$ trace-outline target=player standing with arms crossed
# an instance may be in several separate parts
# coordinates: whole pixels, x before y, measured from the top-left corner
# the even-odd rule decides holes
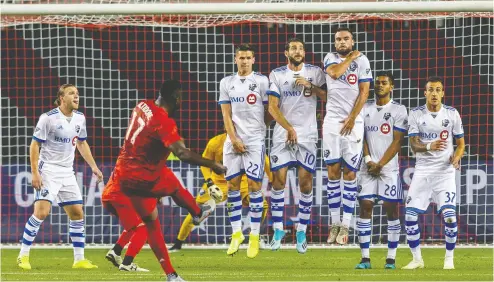
[[[274,180],[271,192],[271,210],[273,222],[274,234],[271,244],[272,250],[278,250],[281,245],[281,241],[285,235],[283,227],[283,220],[286,177],[288,169],[293,166],[298,167],[298,174],[301,193],[299,204],[299,222],[296,235],[297,241],[297,251],[304,254],[307,250],[306,229],[310,219],[313,197],[312,190],[316,161],[318,133],[316,116],[317,96],[326,101],[325,78],[324,73],[319,67],[304,63],[305,55],[305,45],[303,41],[293,37],[285,44],[285,55],[288,60],[288,65],[273,70],[270,75],[269,106],[269,112],[276,122],[274,129],[272,149],[270,153],[271,159],[271,169],[274,175]]]
[[[182,281],[171,264],[157,214],[157,199],[166,196],[170,196],[178,206],[186,208],[193,216],[193,221],[198,224],[212,213],[215,207],[215,201],[211,200],[201,207],[196,204],[193,197],[181,184],[171,169],[165,165],[171,151],[180,159],[189,163],[208,167],[218,174],[223,174],[227,170],[223,165],[204,158],[186,148],[179,134],[175,121],[170,117],[179,107],[181,99],[181,84],[175,80],[170,80],[163,83],[160,90],[160,96],[155,100],[146,100],[141,102],[134,108],[123,146],[119,155],[113,174],[113,186],[120,190],[129,198],[134,210],[127,209],[130,218],[135,220],[135,211],[146,226],[148,242],[166,275],[168,281]],[[120,215],[122,221],[129,219]],[[125,203],[126,199],[120,199]]]
[[[259,252],[259,237],[261,217],[263,210],[263,197],[261,188],[264,171],[265,139],[266,129],[265,121],[268,98],[266,92],[269,86],[268,78],[261,74],[254,72],[252,68],[255,61],[253,48],[248,44],[242,44],[235,50],[235,59],[238,69],[237,73],[223,78],[220,83],[220,94],[219,101],[227,134],[227,138],[224,144],[223,155],[223,160],[228,169],[225,175],[228,187],[228,211],[233,233],[231,243],[226,255],[232,255],[238,252],[239,245],[245,240],[241,228],[241,217],[242,201],[240,191],[241,178],[244,172],[247,176],[250,193],[249,197],[250,207],[250,221],[251,230],[247,252],[249,259],[257,256]]]
[[[391,93],[394,88],[393,76],[388,72],[375,77],[375,101],[368,101],[362,111],[365,129],[364,152],[364,161],[358,174],[358,185],[359,189],[358,196],[360,203],[360,216],[357,221],[357,226],[362,257],[361,262],[354,268],[359,269],[371,269],[369,249],[371,238],[371,220],[375,200],[383,200],[383,206],[386,211],[388,223],[388,253],[384,269],[395,269],[395,261],[401,228],[399,217],[399,204],[404,199],[399,174],[399,163],[398,154],[408,127],[407,118],[407,111],[405,107],[391,99]]]
[[[406,202],[406,224],[407,240],[414,259],[402,269],[411,269],[424,268],[424,262],[421,255],[420,244],[420,230],[418,224],[418,215],[424,213],[429,206],[431,197],[437,205],[437,212],[443,215],[445,226],[446,253],[444,263],[444,269],[454,269],[454,262],[453,258],[457,237],[456,200],[456,194],[455,169],[460,169],[460,161],[465,149],[464,133],[461,118],[458,112],[455,108],[443,105],[441,101],[444,96],[444,86],[440,77],[429,77],[425,88],[426,104],[411,110],[409,117],[409,135],[411,148],[416,153],[416,161],[414,174],[410,186]],[[458,147],[454,151],[453,136]]]
[[[73,166],[76,146],[81,155],[91,168],[93,173],[98,177],[98,182],[102,182],[103,176],[95,162],[87,141],[86,119],[83,113],[77,111],[79,104],[79,93],[77,88],[70,84],[65,84],[59,87],[55,104],[57,108],[41,115],[33,135],[33,139],[30,146],[30,157],[32,177],[32,185],[35,190],[34,212],[26,224],[23,235],[21,249],[17,261],[19,267],[26,270],[30,270],[29,254],[31,245],[35,238],[42,223],[49,214],[53,201],[57,201],[58,205],[64,209],[69,218],[69,232],[74,250],[74,261],[73,268],[98,268],[84,257],[85,233],[82,195],[75,176]]]
[[[356,50],[352,51],[354,44],[354,38],[352,32],[347,28],[338,28],[335,34],[335,43],[336,53],[328,53],[324,60],[324,68],[327,74],[326,78],[328,90],[328,95],[326,107],[327,112],[323,124],[323,155],[328,171],[328,180],[327,187],[328,203],[332,223],[328,243],[346,244],[348,240],[348,233],[352,215],[354,211],[357,191],[356,174],[360,166],[364,133],[364,126],[361,111],[368,98],[370,85],[372,81],[372,72],[367,57]],[[343,171],[343,180],[344,188],[342,193],[340,185],[341,179],[341,164],[345,165]],[[343,202],[343,219],[340,223],[340,210],[341,202]]]

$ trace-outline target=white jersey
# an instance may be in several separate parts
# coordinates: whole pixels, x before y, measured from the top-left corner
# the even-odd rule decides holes
[[[464,134],[462,123],[459,113],[455,108],[444,105],[443,104],[438,112],[430,112],[425,105],[412,109],[409,116],[409,130],[408,128],[409,137],[419,136],[421,142],[426,144],[438,140],[442,140],[447,141],[447,148],[442,151],[434,151],[420,152],[416,153],[415,174],[426,175],[435,175],[454,174],[454,168],[450,162],[450,157],[454,154],[453,141],[453,136],[456,138],[462,138]]]
[[[329,119],[335,119],[342,120],[348,117],[354,106],[356,100],[359,95],[359,84],[365,82],[372,82],[373,79],[369,61],[367,57],[363,54],[354,60],[344,74],[335,80],[326,73],[326,81],[328,90],[326,108],[326,117]],[[336,53],[328,53],[324,59],[324,71],[329,66],[333,64],[339,64],[345,60]],[[358,116],[356,121],[361,120],[361,116]]]
[[[406,107],[392,100],[390,100],[386,105],[380,106],[375,103],[375,101],[368,101],[364,106],[362,113],[364,120],[365,136],[368,146],[370,155],[373,161],[377,163],[384,155],[393,141],[393,131],[400,131],[406,133],[408,126],[408,120]],[[383,172],[399,171],[399,164],[398,153],[382,168]],[[367,171],[367,167],[364,161],[362,164],[361,171]]]
[[[76,144],[77,140],[82,141],[87,139],[86,121],[85,116],[80,112],[74,111],[69,123],[66,116],[61,112],[59,108],[54,109],[41,115],[33,134],[33,139],[41,143],[42,143],[41,148],[39,161],[40,165],[47,164],[70,168],[74,167],[73,166]]]
[[[279,106],[281,112],[287,120],[294,128],[297,134],[298,142],[317,142],[318,137],[317,122],[316,118],[317,96],[313,95],[308,97],[304,96],[304,87],[295,85],[295,81],[298,76],[305,78],[306,80],[319,87],[325,84],[325,79],[323,71],[319,67],[308,64],[303,64],[300,71],[291,71],[288,66],[283,66],[272,71],[269,77],[270,83],[268,94],[280,98]],[[276,123],[273,134],[273,143],[286,141],[287,132],[280,124]]]
[[[242,77],[237,74],[230,75],[222,79],[220,83],[220,89],[219,104],[231,103],[232,113],[232,119],[237,135],[245,145],[258,144],[263,144],[265,138],[266,126],[264,120],[264,104],[268,104],[268,100],[266,92],[269,86],[268,78],[260,73],[253,72],[246,77]],[[225,142],[231,142],[229,135]]]

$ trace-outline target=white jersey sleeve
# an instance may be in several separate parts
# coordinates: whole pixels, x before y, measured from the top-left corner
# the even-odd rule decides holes
[[[359,84],[365,82],[372,82],[373,79],[369,61],[367,57],[362,55],[359,58],[358,73],[357,71],[358,78],[358,82]]]
[[[464,133],[462,121],[458,111],[456,110],[455,109],[454,115],[454,119],[452,132],[455,138],[460,138],[464,137]]]
[[[407,110],[405,106],[401,105],[399,107],[396,115],[396,119],[393,128],[393,130],[396,130],[407,133],[408,123],[408,119]]]
[[[262,98],[263,104],[268,104],[268,92],[270,89],[270,85],[269,80],[267,77],[263,76],[261,77],[260,78],[260,94]]]
[[[416,111],[410,111],[408,118],[408,133],[409,137],[417,136],[419,135],[419,131],[416,114]]]
[[[230,103],[230,100],[227,89],[228,85],[227,84],[229,80],[227,78],[229,77],[224,77],[220,82],[220,94],[218,102],[220,104]]]
[[[37,124],[33,134],[33,139],[41,143],[45,142],[46,141],[49,130],[49,119],[47,115],[48,114],[42,114]]]
[[[279,82],[276,75],[274,70],[270,73],[269,80],[269,91],[266,93],[269,95],[276,96],[274,97],[280,98],[281,91],[280,87]]]
[[[324,72],[326,72],[327,67],[334,64],[338,64],[340,60],[339,59],[334,53],[328,53],[325,57],[323,61],[324,68]]]
[[[314,79],[311,83],[319,87],[323,86],[326,82],[325,74],[323,70],[322,70],[318,67],[316,68],[315,69]]]
[[[82,124],[78,130],[76,126],[76,131],[78,131],[78,140],[81,141],[85,141],[87,138],[86,120],[86,119],[84,115]]]

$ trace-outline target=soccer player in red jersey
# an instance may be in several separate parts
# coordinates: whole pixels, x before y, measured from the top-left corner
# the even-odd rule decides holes
[[[170,117],[179,107],[181,99],[181,84],[175,80],[168,80],[163,83],[160,90],[160,96],[155,100],[146,100],[141,102],[134,108],[123,146],[117,161],[111,180],[128,198],[135,212],[132,216],[129,212],[128,218],[136,224],[136,213],[143,223],[146,229],[148,242],[167,276],[167,281],[182,281],[171,265],[157,215],[157,199],[170,195],[176,204],[186,209],[193,217],[193,223],[198,224],[211,214],[216,206],[213,199],[200,207],[195,202],[194,198],[181,184],[172,171],[166,165],[166,161],[171,151],[181,160],[189,163],[211,168],[217,175],[226,173],[226,167],[212,160],[206,159],[200,155],[186,148],[179,134],[175,121]],[[125,221],[124,216],[119,214],[121,221]]]

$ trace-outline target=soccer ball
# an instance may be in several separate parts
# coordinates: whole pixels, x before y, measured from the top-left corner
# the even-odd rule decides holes
[[[223,193],[219,187],[214,184],[208,186],[208,191],[211,198],[215,200],[216,203],[220,203],[223,198]]]

